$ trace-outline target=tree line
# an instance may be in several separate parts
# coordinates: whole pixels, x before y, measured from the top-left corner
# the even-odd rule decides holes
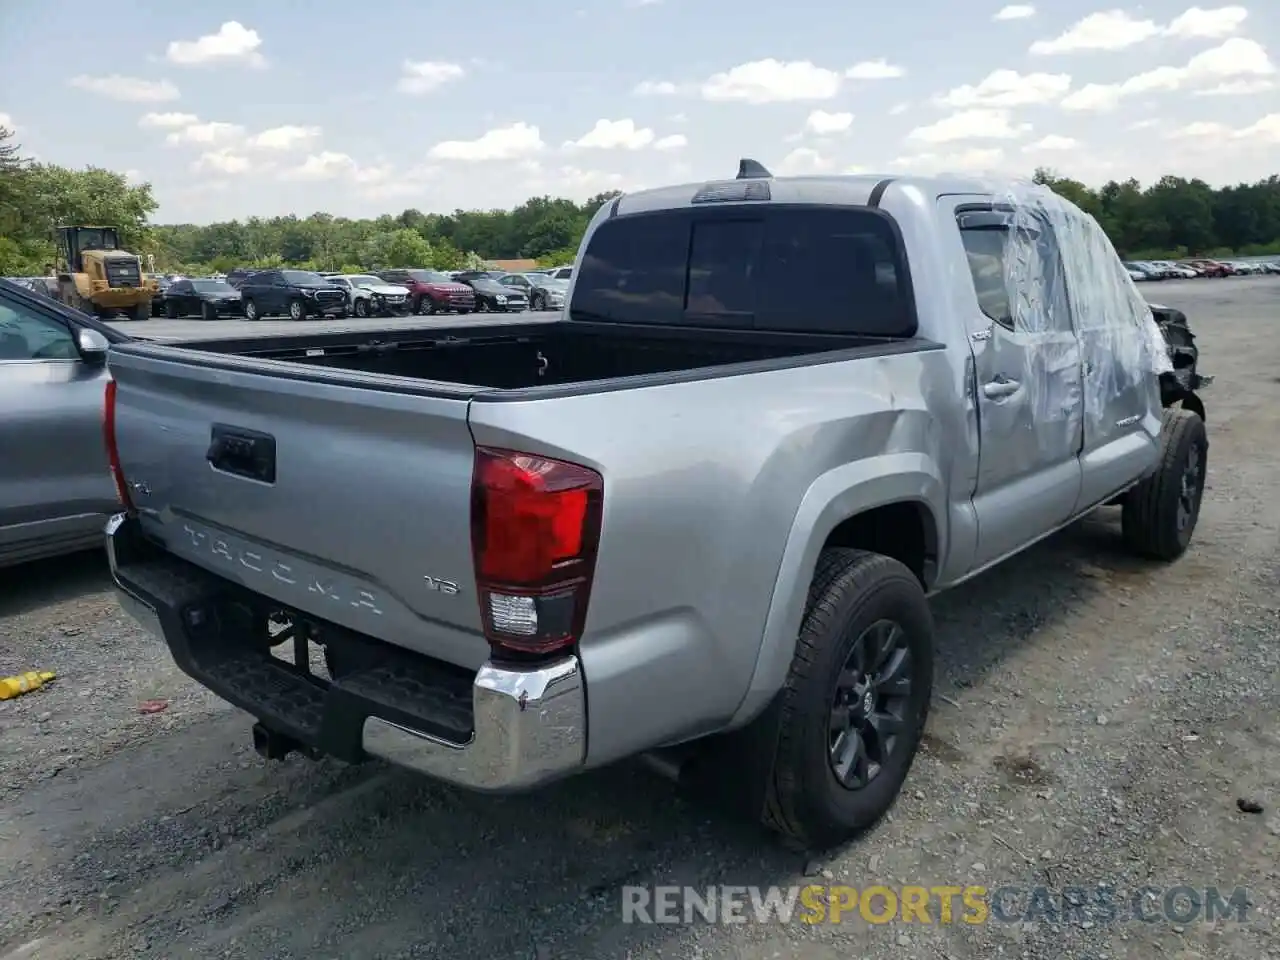
[[[616,193],[602,193],[581,204],[563,198],[535,197],[512,209],[429,214],[413,209],[369,219],[350,219],[317,212],[309,216],[257,217],[203,225],[151,223],[157,204],[149,183],[132,184],[124,174],[95,167],[75,169],[25,159],[12,131],[0,127],[0,276],[41,275],[54,260],[53,229],[61,223],[119,226],[126,249],[154,257],[159,270],[186,272],[226,271],[238,266],[290,266],[349,272],[392,267],[477,268],[484,260],[533,259],[547,266],[571,262],[590,217]],[[1173,259],[1185,256],[1245,256],[1280,252],[1280,175],[1253,183],[1215,188],[1201,180],[1167,176],[1144,188],[1137,180],[1113,181],[1095,189],[1042,167],[1033,177],[1071,200],[1098,219],[1122,255],[1134,259]]]

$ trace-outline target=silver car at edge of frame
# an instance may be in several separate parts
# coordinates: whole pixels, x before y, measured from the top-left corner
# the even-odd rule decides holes
[[[109,378],[105,361],[109,344],[130,339],[97,321],[8,280],[0,279],[0,452],[0,567],[103,546],[103,524],[119,503],[105,452],[102,412],[105,388]]]

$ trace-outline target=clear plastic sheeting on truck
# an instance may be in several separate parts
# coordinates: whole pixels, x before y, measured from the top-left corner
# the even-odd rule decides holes
[[[990,275],[988,296],[1004,301],[1007,324],[1031,347],[1032,363],[1041,369],[1028,372],[1036,418],[1044,426],[1060,420],[1062,429],[1078,435],[1080,417],[1105,419],[1114,397],[1134,391],[1158,393],[1158,375],[1172,371],[1168,348],[1149,307],[1128,274],[1106,234],[1093,217],[1048,188],[1028,181],[1004,180],[990,186],[1005,227],[999,231],[1003,247],[986,269],[1001,273],[999,280]]]

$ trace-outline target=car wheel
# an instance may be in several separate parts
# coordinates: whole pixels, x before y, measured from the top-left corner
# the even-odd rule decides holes
[[[791,667],[775,708],[776,735],[765,743],[766,756],[758,758],[767,772],[762,820],[767,827],[810,849],[825,849],[841,843],[875,825],[892,807],[911,768],[924,732],[932,689],[934,624],[922,584],[904,564],[886,556],[853,549],[828,549],[819,557]]]
[[[260,316],[256,302],[251,299],[244,299],[243,304],[243,309],[246,320],[253,321],[258,320]]]
[[[476,302],[476,312],[481,313],[486,313],[490,312],[490,307],[488,302],[482,298],[478,298]]]
[[[202,319],[206,321],[215,321],[219,319],[217,308],[212,303],[204,303],[202,306]]]
[[[166,301],[164,305],[164,312],[167,319],[178,319],[179,315],[177,304],[172,301]]]
[[[304,304],[299,300],[291,300],[289,304],[288,313],[290,319],[294,321],[300,321],[306,318],[306,309]]]
[[[1122,531],[1125,542],[1138,556],[1168,562],[1178,559],[1189,546],[1199,515],[1207,473],[1208,440],[1204,420],[1195,412],[1184,407],[1164,410],[1161,434],[1161,457],[1157,471],[1144,479],[1125,496],[1122,509]]]
[[[540,311],[545,309],[544,299],[541,294],[534,293],[530,300],[530,310],[536,311]]]
[[[368,301],[362,298],[356,300],[353,307],[355,316],[361,318],[365,318],[369,316],[369,308]]]

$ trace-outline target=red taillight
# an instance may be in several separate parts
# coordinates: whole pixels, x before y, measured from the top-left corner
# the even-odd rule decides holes
[[[486,637],[497,654],[546,654],[572,646],[580,638],[586,615],[601,526],[604,481],[598,472],[579,465],[529,454],[481,447],[476,449],[472,487],[471,527],[476,579]]]
[[[120,462],[116,435],[115,422],[117,386],[113,379],[107,382],[105,389],[103,419],[103,430],[109,468],[117,490],[118,497],[123,507],[129,511],[134,510]]]

